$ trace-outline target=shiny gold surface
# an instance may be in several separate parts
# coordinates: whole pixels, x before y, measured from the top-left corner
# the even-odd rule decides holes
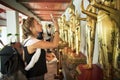
[[[81,18],[77,11],[75,13],[75,8],[74,4],[71,4],[68,10],[68,12],[70,16],[68,21],[66,21],[66,17],[65,15],[61,17],[61,20],[60,25],[61,25],[60,29],[60,33],[61,39],[65,42],[69,44],[63,48],[64,58],[67,62],[68,64],[66,65],[73,64],[77,64],[73,62],[75,62],[78,60],[77,66],[80,61],[79,57],[75,57],[75,56],[81,54],[78,52],[82,51],[80,50],[81,38],[81,23],[80,25],[81,20],[86,21],[85,32],[85,50],[87,54],[87,68],[92,68],[91,64],[92,66],[93,55],[96,55],[97,53],[95,52],[94,51],[95,47],[95,42],[97,37],[98,42],[97,44],[98,46],[98,61],[100,65],[100,66],[103,70],[104,74],[104,80],[110,80],[117,76],[120,72],[120,69],[118,65],[119,65],[118,58],[120,51],[120,23],[119,25],[120,19],[119,14],[120,14],[118,10],[116,10],[113,3],[117,3],[115,1],[111,2],[108,0],[99,0],[102,2],[100,3],[96,2],[96,0],[89,0],[89,4],[85,10],[84,8],[84,0],[81,1],[81,6],[80,6],[82,13],[86,14],[88,16],[84,18]],[[109,2],[109,6],[108,4]],[[96,53],[94,54],[92,53]],[[114,72],[115,70],[115,74]],[[85,59],[84,60],[85,62]]]
[[[81,5],[81,9],[83,13],[87,15],[86,22],[87,20],[86,27],[86,31],[85,29],[86,34],[85,38],[86,38],[85,42],[86,40],[86,46],[87,56],[87,60],[88,68],[89,68],[93,67],[91,66],[92,64],[92,60],[94,48],[94,42],[95,36],[96,22],[96,14],[92,14],[96,12],[96,9],[92,6],[91,6],[90,2],[92,1],[89,1],[89,6],[88,4],[86,11],[84,8],[83,4],[84,4],[83,0],[82,0]]]
[[[92,5],[93,6],[99,10],[98,12],[97,19],[97,28],[98,32],[97,35],[98,33],[99,47],[99,61],[103,68],[104,74],[104,79],[107,80],[112,80],[110,79],[117,77],[115,76],[117,75],[112,72],[117,69],[118,69],[117,62],[118,51],[119,47],[118,48],[119,43],[118,41],[120,37],[119,34],[120,34],[119,31],[120,24],[118,23],[120,20],[118,16],[119,12],[118,10],[114,9],[114,5],[111,3],[116,3],[113,1],[114,2],[110,1],[101,2],[103,1],[100,2],[104,4],[97,3],[95,0],[93,0]],[[115,75],[113,77],[112,73],[113,74]]]

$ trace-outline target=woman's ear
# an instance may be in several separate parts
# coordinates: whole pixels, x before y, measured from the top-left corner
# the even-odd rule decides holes
[[[32,28],[30,26],[30,31],[32,31]]]

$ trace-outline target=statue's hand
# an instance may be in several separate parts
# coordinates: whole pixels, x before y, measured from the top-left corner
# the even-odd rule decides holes
[[[54,26],[57,32],[58,30],[59,32],[59,28],[57,20],[54,18],[53,14],[50,14],[50,16],[52,20],[53,24],[54,22]]]
[[[90,4],[92,5],[96,4],[96,0],[92,0]]]
[[[83,3],[84,4],[83,0],[81,2],[81,6],[80,7],[82,12],[86,11],[85,10],[84,7]]]

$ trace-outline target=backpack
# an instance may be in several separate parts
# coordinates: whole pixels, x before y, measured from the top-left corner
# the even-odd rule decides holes
[[[0,51],[1,63],[1,72],[3,75],[2,79],[0,79],[1,80],[27,80],[26,76],[24,75],[26,74],[24,68],[25,68],[24,61],[23,61],[18,49],[17,48],[12,46],[11,44],[10,46],[8,45],[6,46]]]

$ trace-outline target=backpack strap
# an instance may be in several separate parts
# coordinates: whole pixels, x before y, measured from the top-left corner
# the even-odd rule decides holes
[[[27,63],[25,59],[25,55],[24,48],[25,45],[31,38],[27,39],[23,44],[23,53],[22,58],[26,67]]]

